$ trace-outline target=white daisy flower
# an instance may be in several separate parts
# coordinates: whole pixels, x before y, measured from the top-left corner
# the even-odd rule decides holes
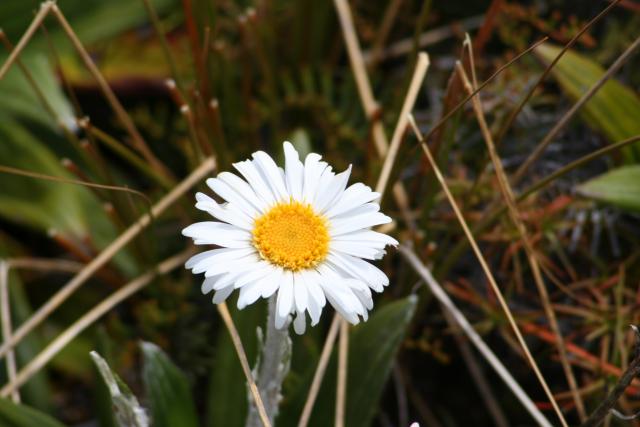
[[[277,292],[275,326],[280,329],[286,325],[290,314],[295,314],[294,329],[299,334],[304,332],[308,312],[312,326],[318,323],[327,300],[349,323],[357,324],[362,317],[365,321],[373,304],[371,290],[381,292],[390,281],[383,272],[365,260],[379,260],[385,253],[385,246],[399,244],[393,237],[373,231],[369,227],[391,222],[391,218],[379,212],[379,204],[372,202],[381,196],[362,183],[346,186],[352,167],[336,175],[330,166],[316,153],[310,153],[302,163],[297,152],[289,142],[284,142],[285,169],[279,168],[269,155],[261,151],[253,153],[253,159],[233,164],[244,178],[225,171],[207,181],[207,185],[225,202],[220,204],[204,193],[196,193],[196,207],[209,213],[218,221],[198,222],[182,230],[183,235],[193,238],[195,245],[215,245],[220,247],[197,254],[185,263],[194,274],[205,273],[202,293],[214,292],[213,303],[224,302],[234,289],[239,289],[237,307],[241,309],[261,298],[267,298]]]

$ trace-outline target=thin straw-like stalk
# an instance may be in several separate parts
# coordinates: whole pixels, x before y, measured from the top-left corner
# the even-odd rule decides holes
[[[576,34],[562,49],[540,76],[536,82],[526,94],[509,116],[502,127],[495,140],[499,144],[511,127],[515,119],[536,90],[548,75],[552,69],[562,57],[578,40],[584,33],[602,18],[608,14],[621,0],[613,0],[605,9],[581,28]]]
[[[2,323],[2,337],[5,342],[10,338],[12,329],[11,322],[11,316],[8,285],[9,265],[6,260],[0,260],[0,316]],[[12,348],[7,355],[6,365],[7,371],[7,375],[9,382],[14,382],[16,378],[16,365],[15,354]],[[20,403],[20,397],[19,390],[15,390],[10,393],[13,403]]]
[[[377,31],[376,38],[371,49],[370,61],[368,65],[372,66],[376,64],[382,56],[382,52],[387,40],[388,36],[393,25],[396,20],[397,15],[404,0],[391,0],[388,4],[384,12],[382,21]]]
[[[562,117],[553,127],[536,147],[523,164],[518,168],[513,177],[513,181],[514,185],[518,183],[527,172],[533,163],[541,156],[548,146],[566,125],[575,115],[581,107],[585,105],[604,85],[625,63],[640,46],[640,37],[638,37],[616,60],[595,84],[586,92],[582,96]]]
[[[457,104],[431,127],[431,128],[424,136],[425,142],[428,142],[432,135],[439,129],[455,114],[477,93],[490,83],[499,75],[514,63],[533,50],[548,39],[548,37],[544,37],[500,67],[487,79],[475,89],[472,95],[469,95]]]
[[[298,425],[298,427],[307,427],[313,408],[316,399],[331,355],[339,329],[341,318],[336,314],[333,319],[327,335],[315,373],[312,382]]]
[[[528,346],[499,287],[491,270],[465,220],[451,192],[447,183],[424,140],[420,131],[411,115],[409,121],[434,172],[465,234],[473,250],[502,309],[507,317],[507,319],[518,341],[524,352],[525,357],[534,371],[535,375],[549,398],[554,402],[552,394],[535,360],[532,355]],[[559,416],[563,421],[564,419],[561,412]]]
[[[9,340],[0,347],[0,357],[2,357],[36,327],[41,323],[76,290],[83,284],[97,271],[101,268],[121,249],[132,240],[151,223],[152,218],[157,217],[176,202],[184,193],[215,169],[215,162],[214,158],[208,158],[202,164],[171,191],[153,206],[148,214],[143,215],[140,219],[121,234],[106,248],[65,285],[16,330]]]
[[[55,5],[55,1],[49,0],[42,3],[38,12],[25,32],[0,69],[0,81],[3,78],[11,66],[17,59],[19,55],[33,36],[33,35],[49,12]]]
[[[400,245],[399,250],[404,257],[424,281],[434,295],[462,329],[474,345],[527,410],[540,426],[551,427],[551,424],[538,409],[534,403],[511,375],[498,358],[484,342],[465,317],[463,313],[457,308],[453,302],[432,275],[428,269],[415,254],[414,252],[404,245]]]
[[[472,98],[472,104],[496,174],[501,192],[512,221],[515,225],[524,247],[546,316],[556,337],[556,346],[558,350],[562,366],[569,385],[573,393],[575,403],[581,420],[586,419],[586,413],[583,402],[577,390],[577,384],[571,367],[568,361],[566,350],[556,316],[551,304],[533,244],[530,239],[517,207],[514,196],[493,141],[491,133],[485,119],[479,93]],[[466,89],[469,93],[473,92],[473,87],[466,74],[460,62],[457,62],[456,67]],[[558,405],[553,396],[549,395],[550,400],[562,423],[566,427],[566,422]]]
[[[375,188],[375,191],[381,194],[380,198],[382,199],[390,176],[393,165],[398,153],[401,142],[407,127],[408,114],[413,110],[418,93],[428,69],[429,65],[429,58],[426,53],[422,52],[418,55],[418,58],[412,79],[400,113],[396,127],[393,134],[390,147],[386,154],[384,163]]]
[[[55,3],[49,9],[54,16],[55,16],[81,58],[85,65],[96,81],[107,101],[120,121],[131,137],[134,145],[150,164],[164,175],[168,177],[172,177],[171,173],[161,161],[153,154],[132,120],[99,70],[61,11]]]
[[[217,309],[223,320],[231,337],[235,349],[238,356],[252,395],[258,411],[259,415],[264,427],[270,427],[271,425],[261,397],[250,367],[246,353],[242,344],[241,339],[235,326],[227,306],[225,302],[217,304]]]
[[[335,419],[334,427],[345,427],[345,414],[347,394],[347,379],[349,339],[349,325],[347,321],[341,318],[340,323],[339,350],[338,355],[337,385]]]
[[[78,262],[64,259],[31,258],[12,258],[7,260],[9,267],[15,269],[19,269],[40,270],[48,272],[53,271],[67,272],[74,273],[82,269],[84,265]]]
[[[374,146],[379,157],[384,160],[389,148],[387,137],[380,116],[380,108],[374,97],[369,78],[367,73],[362,51],[356,33],[352,15],[346,0],[333,0],[337,12],[346,46],[349,59],[361,102],[366,115],[370,122]],[[416,228],[413,218],[410,214],[409,198],[405,189],[400,181],[394,185],[392,190],[396,202],[409,228],[413,230]]]
[[[48,345],[37,355],[17,374],[16,378],[4,386],[0,391],[0,396],[5,397],[12,393],[25,383],[54,357],[70,342],[82,332],[114,307],[144,287],[159,275],[165,274],[183,264],[191,254],[190,250],[168,258],[149,271],[128,283],[99,303],[70,326]]]

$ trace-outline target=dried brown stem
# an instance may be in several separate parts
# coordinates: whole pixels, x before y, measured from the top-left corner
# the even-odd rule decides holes
[[[177,201],[184,193],[215,169],[215,162],[214,158],[208,158],[193,172],[152,207],[150,212],[142,217],[125,231],[66,284],[15,331],[11,338],[0,346],[0,357],[6,355],[8,351],[14,347],[28,334],[44,320],[95,273],[101,268],[121,249],[132,240],[151,223],[152,218],[156,218]]]
[[[580,396],[577,392],[577,386],[573,372],[567,358],[565,345],[548,294],[535,252],[534,248],[517,208],[514,196],[496,149],[491,133],[485,119],[479,93],[472,98],[473,107],[493,165],[495,170],[501,192],[511,218],[523,243],[532,272],[547,318],[556,337],[556,344],[564,371],[573,394],[580,417],[585,417],[584,405]],[[459,61],[456,67],[466,89],[468,93],[472,93],[474,89]],[[567,426],[566,421],[550,390],[548,396],[563,426]]]
[[[188,250],[165,260],[149,271],[123,286],[94,307],[70,326],[48,345],[21,370],[14,379],[4,386],[0,391],[0,396],[5,397],[17,390],[43,367],[70,342],[84,330],[117,305],[144,287],[159,275],[165,274],[183,264],[192,253]]]
[[[447,183],[424,140],[420,131],[416,124],[414,119],[410,116],[409,121],[432,168],[436,177],[441,185],[450,204],[467,238],[498,301],[518,341],[524,352],[525,357],[534,371],[535,375],[549,398],[554,402],[552,394],[523,336],[503,295],[487,262],[469,228],[465,219],[461,212],[459,207],[452,194]]]

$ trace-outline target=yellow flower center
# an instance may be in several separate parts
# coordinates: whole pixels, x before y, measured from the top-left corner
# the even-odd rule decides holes
[[[325,219],[314,212],[310,205],[300,203],[295,200],[288,203],[279,203],[263,215],[255,220],[253,232],[253,242],[262,257],[272,263],[293,271],[309,268],[315,266],[325,258],[328,252],[329,240],[329,235]]]

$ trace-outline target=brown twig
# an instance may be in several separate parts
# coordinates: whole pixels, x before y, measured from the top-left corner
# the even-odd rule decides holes
[[[221,316],[230,335],[248,384],[255,403],[258,410],[259,417],[262,422],[264,427],[272,427],[257,386],[249,365],[248,359],[238,332],[225,302],[222,303],[216,305],[218,311]]]
[[[565,345],[557,321],[555,314],[551,306],[548,294],[533,245],[518,211],[514,196],[495,146],[492,136],[485,118],[479,94],[476,94],[472,99],[472,104],[493,165],[498,179],[499,187],[511,218],[522,241],[541,300],[543,306],[551,328],[556,336],[556,344],[567,380],[572,391],[574,391],[574,396],[579,415],[583,417],[585,413],[582,400],[577,392],[577,386],[573,372],[567,359]],[[466,89],[469,93],[473,92],[474,88],[468,78],[460,62],[457,62],[456,67]],[[563,426],[567,427],[566,421],[557,403],[549,390],[545,390]]]
[[[340,320],[342,319],[336,314],[333,319],[322,350],[316,371],[314,375],[307,399],[304,406],[298,425],[298,427],[306,427],[309,421],[313,407],[319,391],[336,339],[339,330]]]
[[[115,254],[132,240],[151,223],[152,219],[158,216],[171,206],[189,189],[214,170],[216,161],[212,158],[208,158],[193,172],[152,207],[150,212],[144,215],[121,234],[106,248],[90,262],[52,297],[46,302],[26,321],[19,327],[9,339],[0,346],[0,358],[19,343],[25,336],[46,319],[49,315],[93,275],[97,271],[107,263]]]
[[[349,325],[347,321],[341,318],[340,323],[339,350],[338,355],[337,386],[335,420],[334,427],[345,427],[345,414],[347,394],[347,380],[348,358],[349,330]]]
[[[84,330],[117,305],[147,285],[155,278],[162,274],[165,274],[183,264],[192,253],[190,249],[165,260],[147,272],[123,286],[94,307],[70,326],[48,345],[37,355],[17,374],[16,378],[11,381],[0,390],[0,396],[5,397],[15,391],[26,382],[44,366],[70,342]]]
[[[624,372],[616,385],[605,399],[600,403],[596,409],[580,427],[596,427],[600,425],[608,414],[613,411],[613,407],[633,380],[640,375],[640,332],[637,326],[630,325],[636,335],[637,343],[636,341],[635,357]],[[635,415],[631,417],[623,417],[629,419],[634,419]]]
[[[616,60],[595,84],[586,92],[582,96],[562,117],[547,134],[525,161],[514,174],[513,179],[514,184],[517,184],[524,176],[533,163],[540,157],[548,146],[555,138],[558,134],[575,115],[581,107],[585,105],[626,62],[640,45],[640,37],[638,37]]]
[[[498,301],[523,351],[526,359],[529,363],[542,387],[549,398],[553,400],[553,396],[546,381],[530,351],[530,350],[500,289],[491,270],[474,237],[469,228],[467,223],[442,174],[414,119],[410,116],[409,121],[420,144],[453,210],[467,238]]]

